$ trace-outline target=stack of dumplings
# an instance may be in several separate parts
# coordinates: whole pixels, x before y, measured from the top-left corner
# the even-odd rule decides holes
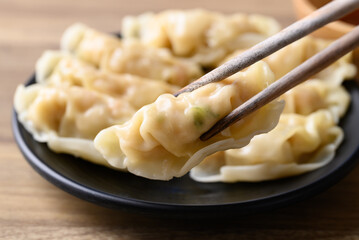
[[[336,150],[344,138],[342,129],[338,125],[340,118],[344,116],[350,103],[350,96],[341,85],[344,80],[354,78],[357,69],[351,62],[351,54],[347,54],[324,70],[287,92],[277,99],[207,141],[200,141],[200,136],[231,111],[306,60],[329,45],[328,41],[306,37],[222,81],[209,84],[194,91],[174,97],[173,93],[234,56],[281,30],[279,24],[272,18],[259,15],[233,14],[229,15],[198,9],[183,11],[175,10],[124,17],[122,27],[122,38],[97,31],[82,24],[75,24],[66,30],[61,40],[61,51],[46,51],[36,63],[36,83],[28,86],[20,85],[15,92],[14,103],[19,120],[38,142],[45,142],[53,152],[70,154],[96,164],[155,180],[168,180],[188,174],[193,180],[203,182],[251,182],[271,180],[300,174],[317,169],[327,164],[334,158]]]

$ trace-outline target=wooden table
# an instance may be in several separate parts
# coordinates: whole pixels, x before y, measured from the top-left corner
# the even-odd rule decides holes
[[[313,198],[276,211],[221,222],[170,220],[157,219],[125,213],[104,208],[85,202],[58,189],[43,179],[27,164],[14,142],[10,125],[13,94],[16,86],[26,80],[33,71],[35,61],[45,49],[57,49],[60,37],[64,29],[72,23],[80,21],[101,30],[111,32],[118,31],[122,17],[126,14],[136,14],[150,10],[157,11],[170,8],[187,8],[202,7],[227,13],[237,11],[266,14],[274,16],[285,26],[294,20],[291,4],[289,0],[254,0],[248,1],[230,0],[214,1],[196,0],[169,1],[163,0],[148,1],[82,0],[63,0],[59,1],[37,0],[0,0],[0,71],[1,75],[0,102],[2,116],[0,120],[0,239],[172,239],[250,239],[254,238],[263,239],[359,239],[359,168],[357,168],[341,182],[327,191]]]

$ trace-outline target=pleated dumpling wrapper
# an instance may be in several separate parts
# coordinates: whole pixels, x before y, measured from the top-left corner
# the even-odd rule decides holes
[[[189,93],[184,93],[177,97],[170,94],[161,95],[154,103],[145,106],[135,113],[132,119],[123,124],[104,129],[95,138],[95,146],[108,162],[111,165],[117,168],[125,169],[137,175],[152,179],[168,180],[174,177],[181,177],[198,164],[207,156],[215,152],[232,148],[239,148],[245,146],[254,135],[270,131],[277,123],[283,108],[283,102],[275,100],[264,107],[233,125],[207,141],[201,141],[200,136],[209,129],[219,120],[254,95],[262,90],[275,80],[273,74],[266,63],[259,62],[249,67],[246,71],[240,72],[229,78],[220,82],[209,84]]]
[[[323,50],[330,45],[332,41],[307,36],[283,48],[264,59],[269,65],[272,70],[275,74],[277,79],[283,76],[302,63],[314,55]],[[344,56],[327,67],[323,70],[311,77],[320,79],[334,86],[338,86],[342,84],[343,80],[347,79],[351,79],[355,76],[356,72],[356,67],[352,61],[353,53],[349,53]]]
[[[93,143],[93,139],[99,131],[114,124],[118,124],[124,122],[130,118],[135,111],[128,103],[97,92],[76,86],[38,84],[27,86],[20,85],[16,90],[14,102],[19,120],[27,130],[31,133],[35,140],[42,142],[46,142],[51,149],[56,152],[68,153],[91,161],[97,163],[108,165],[101,155],[94,148]]]
[[[340,127],[337,126],[331,113],[326,110],[320,110],[307,116],[295,114],[282,114],[279,123],[273,130],[268,133],[256,136],[252,140],[248,145],[240,149],[232,149],[222,152],[217,153],[207,158],[200,164],[191,170],[190,175],[194,180],[201,182],[233,182],[242,181],[253,182],[269,180],[298,175],[307,172],[320,168],[330,162],[334,157],[335,151],[343,139],[343,133]]]
[[[127,73],[160,81],[164,81],[175,85],[182,86],[186,85],[202,75],[202,71],[199,65],[187,59],[182,59],[174,57],[168,49],[162,48],[155,48],[147,46],[135,39],[121,39],[108,34],[99,32],[82,24],[74,24],[66,30],[62,38],[61,45],[61,49],[74,55],[78,58],[91,64],[105,71],[122,74]]]
[[[229,54],[238,49],[246,49],[262,41],[266,38],[280,31],[280,26],[277,21],[272,18],[255,14],[249,15],[239,13],[230,15],[226,15],[211,11],[200,9],[194,9],[192,10],[168,10],[156,14],[152,13],[147,13],[136,16],[128,16],[124,18],[122,26],[124,39],[138,39],[147,46],[158,48],[169,48],[174,55],[191,59],[203,66],[209,67],[213,67]]]
[[[263,59],[269,65],[277,80],[279,79],[292,70],[314,55],[323,50],[330,45],[332,41],[308,36],[294,42]],[[357,69],[352,60],[353,56],[353,53],[348,53],[318,73],[311,77],[313,79],[319,79],[333,86],[340,86],[344,80],[355,77]],[[218,66],[240,54],[244,50],[237,50],[221,62]]]
[[[54,85],[78,86],[93,91],[97,92],[116,98],[120,98],[125,102],[129,103],[136,110],[145,105],[154,102],[159,95],[165,93],[173,93],[179,89],[179,87],[160,81],[145,78],[130,74],[117,74],[101,71],[93,66],[82,61],[68,54],[58,51],[46,51],[37,62],[36,69],[37,82]]]
[[[341,117],[343,117],[346,112],[350,102],[350,96],[343,86],[333,86],[325,81],[320,80],[316,79],[311,79],[291,89],[282,95],[280,98],[285,101],[285,107],[283,113],[294,113],[302,115],[308,115],[314,112],[322,109],[326,109],[331,113],[333,117],[335,122],[338,123]]]

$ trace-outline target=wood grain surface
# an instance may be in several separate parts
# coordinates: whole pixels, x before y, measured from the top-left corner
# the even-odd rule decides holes
[[[103,31],[112,32],[119,30],[122,17],[127,14],[136,14],[146,11],[157,11],[170,8],[189,8],[202,7],[227,13],[237,12],[260,13],[274,16],[285,26],[294,21],[291,2],[287,0],[250,0],[195,1],[189,0],[176,1],[157,0],[153,1],[79,0],[61,0],[57,1],[41,0],[0,0],[0,77],[1,81],[0,104],[2,116],[0,120],[0,239],[211,239],[359,239],[359,166],[337,185],[313,198],[278,210],[220,222],[183,220],[175,219],[170,220],[158,219],[103,208],[80,200],[58,189],[39,176],[26,162],[14,142],[10,123],[14,90],[18,84],[22,83],[32,74],[36,60],[45,49],[57,49],[60,37],[64,29],[72,23],[80,21]]]

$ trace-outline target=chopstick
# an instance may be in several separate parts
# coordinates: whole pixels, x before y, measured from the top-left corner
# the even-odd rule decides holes
[[[190,92],[200,87],[210,83],[222,80],[247,67],[282,48],[295,41],[307,35],[317,29],[348,14],[359,7],[359,0],[336,0],[329,3],[306,17],[296,22],[274,35],[261,42],[220,66],[209,72],[180,90],[173,95],[177,96],[185,92]]]
[[[222,80],[266,57],[293,42],[305,36],[319,28],[346,15],[359,7],[359,0],[337,0],[331,2],[304,18],[294,23],[286,28],[249,49],[215,69],[178,91],[173,95],[177,96],[185,92],[190,92],[200,87],[210,83]],[[208,131],[201,135],[200,139],[203,141],[207,140],[262,106],[278,97],[282,94],[305,80],[312,75],[318,72],[347,53],[355,48],[359,43],[359,29],[357,26],[354,30],[331,44],[328,48],[309,59],[286,75],[272,84],[264,90],[234,110],[225,117],[220,120]]]
[[[225,117],[218,121],[213,127],[203,134],[201,135],[200,139],[204,141],[209,139],[231,125],[278,97],[290,89],[303,82],[316,73],[322,70],[326,67],[357,47],[359,46],[359,26],[357,26],[349,33],[335,41],[324,50],[313,56],[278,80],[273,83],[259,93],[248,100],[238,107]]]

